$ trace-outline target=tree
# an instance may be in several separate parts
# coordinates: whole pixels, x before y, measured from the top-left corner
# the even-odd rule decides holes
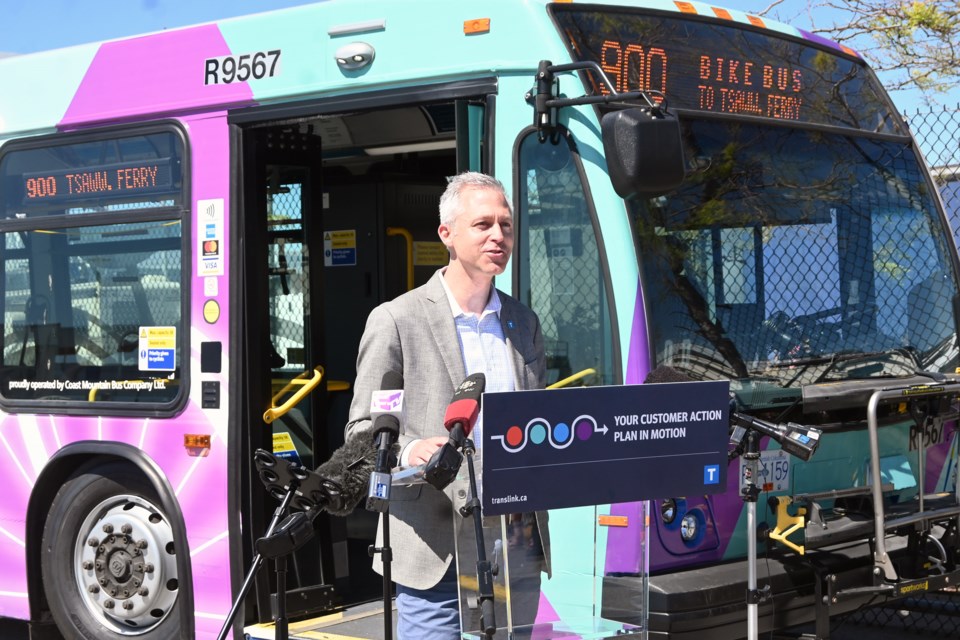
[[[924,92],[944,92],[960,84],[960,3],[955,0],[918,0],[908,1],[886,0],[822,0],[808,6],[807,13],[813,32],[845,45],[859,52],[871,65],[889,90],[917,88]],[[787,0],[776,0],[757,15],[773,15],[773,11],[784,4]]]

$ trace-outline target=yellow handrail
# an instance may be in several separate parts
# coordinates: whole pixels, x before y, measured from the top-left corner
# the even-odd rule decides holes
[[[266,424],[270,424],[279,417],[283,416],[318,386],[324,375],[324,370],[323,366],[318,366],[312,371],[306,371],[291,380],[271,398],[271,407],[267,409],[263,415],[263,419]],[[276,406],[279,399],[295,386],[302,387],[297,391],[285,402],[281,406]],[[305,378],[312,373],[312,377],[309,380]]]
[[[405,239],[406,249],[407,286],[408,292],[414,288],[414,275],[413,252],[413,239],[412,235],[407,229],[400,227],[386,227],[386,234],[389,236],[400,235]]]
[[[548,389],[553,389],[567,386],[588,376],[596,374],[596,370],[592,368],[588,368],[545,387]]]

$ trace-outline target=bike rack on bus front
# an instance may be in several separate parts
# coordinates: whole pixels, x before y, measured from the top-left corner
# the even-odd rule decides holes
[[[873,393],[868,401],[867,418],[871,472],[870,484],[873,506],[875,544],[874,549],[874,572],[875,582],[881,579],[891,582],[900,582],[897,572],[887,552],[885,537],[887,531],[893,531],[911,525],[921,525],[924,532],[935,522],[942,522],[951,518],[958,518],[957,523],[960,527],[960,482],[955,482],[954,494],[952,504],[926,510],[924,493],[926,444],[921,436],[918,446],[918,508],[915,512],[887,520],[884,508],[879,446],[877,409],[881,404],[896,401],[910,404],[913,408],[922,400],[935,398],[949,401],[951,396],[960,396],[960,381],[942,377],[933,379],[930,384],[904,386],[880,389]],[[957,415],[955,409],[949,412],[949,417],[955,419]],[[949,576],[944,575],[944,582],[949,585]],[[941,412],[935,419],[944,419]],[[933,417],[929,411],[924,417]]]

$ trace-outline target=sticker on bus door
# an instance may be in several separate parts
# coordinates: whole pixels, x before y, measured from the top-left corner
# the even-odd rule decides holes
[[[176,327],[145,327],[139,328],[138,368],[142,371],[174,371],[176,367]]]
[[[219,276],[224,274],[223,244],[224,238],[224,201],[221,197],[216,199],[198,200],[196,206],[198,214],[197,253],[197,272],[198,277],[213,276]]]

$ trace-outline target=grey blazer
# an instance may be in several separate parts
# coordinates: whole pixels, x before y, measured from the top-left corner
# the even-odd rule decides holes
[[[359,350],[354,394],[345,431],[346,438],[370,427],[369,406],[372,393],[379,388],[385,372],[392,370],[403,374],[405,413],[399,443],[402,449],[414,439],[448,435],[442,420],[456,386],[466,377],[459,341],[439,270],[426,284],[374,309],[368,317]],[[455,533],[453,527],[461,525],[461,515],[453,520],[454,509],[462,505],[467,497],[468,482],[458,480],[441,492],[428,485],[392,488],[390,507],[390,544],[393,551],[392,575],[394,582],[416,589],[429,589],[439,582],[453,558]],[[516,390],[543,389],[546,378],[546,365],[540,324],[537,315],[514,299],[500,292],[502,306],[500,318],[507,344],[512,353]],[[549,558],[549,537],[545,513],[537,516],[545,558]],[[379,553],[374,560],[374,569],[383,571]],[[377,536],[378,545],[382,544],[382,526]]]

